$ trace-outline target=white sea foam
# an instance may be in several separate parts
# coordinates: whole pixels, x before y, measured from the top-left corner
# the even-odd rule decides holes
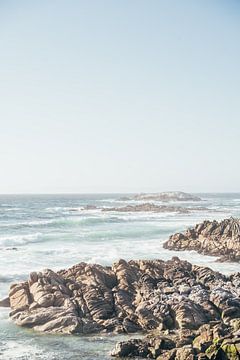
[[[72,212],[76,211],[77,212],[82,212],[80,211],[84,210],[84,206],[74,207],[61,207],[57,206],[59,207],[51,207],[45,208],[45,212],[52,213],[61,212],[59,213],[66,212]]]
[[[6,345],[6,348],[4,350],[4,344],[3,347],[2,355],[0,355],[0,359],[4,360],[11,359],[19,360],[28,359],[38,359],[45,360],[50,359],[48,360],[54,359],[53,354],[49,353],[49,354],[44,353],[44,352],[39,346],[35,345],[28,344],[27,345],[25,341],[19,341],[19,339],[16,343],[16,341],[8,341]]]
[[[14,207],[4,208],[2,210],[0,206],[0,210],[4,212],[5,214],[5,212],[16,211],[22,210],[23,209],[18,207]]]
[[[33,220],[22,222],[3,222],[0,224],[0,228],[5,228],[3,227],[10,228],[31,227],[39,227],[44,226],[61,224],[74,223],[78,222],[82,220],[79,216],[79,218],[73,217],[62,217],[60,218],[49,219],[43,220]]]
[[[12,246],[23,245],[34,242],[39,241],[42,235],[42,233],[38,232],[37,233],[31,234],[18,235],[6,236],[1,236],[0,239],[0,246]]]
[[[38,220],[14,222],[9,222],[5,221],[1,222],[0,227],[1,228],[14,228],[19,227],[17,228],[24,227],[28,227],[42,225],[47,225],[55,222],[57,220],[52,219],[50,220]]]
[[[0,318],[1,322],[3,320],[8,320],[9,318],[9,310],[10,309],[1,307],[0,310]],[[1,360],[1,356],[0,358]]]
[[[21,222],[15,222],[1,221],[0,228],[5,228],[36,227],[60,225],[71,225],[83,223],[93,224],[103,220],[107,222],[115,219],[117,220],[129,222],[142,220],[147,221],[150,219],[159,219],[170,218],[177,219],[180,215],[181,219],[185,219],[190,218],[192,223],[194,218],[199,219],[212,218],[223,218],[227,215],[225,213],[213,212],[207,213],[200,211],[193,214],[180,214],[171,212],[157,213],[153,213],[139,212],[135,213],[129,212],[124,213],[116,211],[111,213],[107,212],[103,212],[97,208],[93,210],[86,210],[82,211],[82,216],[62,216],[58,218],[25,221]]]

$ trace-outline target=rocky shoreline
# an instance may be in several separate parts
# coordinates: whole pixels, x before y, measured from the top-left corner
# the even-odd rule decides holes
[[[215,220],[211,221],[206,220],[203,223],[197,224],[194,228],[190,228],[183,233],[177,233],[171,236],[168,241],[164,243],[164,248],[171,250],[193,250],[206,255],[218,256],[219,257],[218,261],[223,261],[240,262],[240,219],[231,218],[223,220],[219,222]]]
[[[239,360],[240,356],[240,333],[239,326],[240,320],[236,319],[229,327],[219,322],[213,322],[203,325],[196,331],[183,331],[181,330],[160,332],[160,331],[151,333],[142,339],[134,339],[117,343],[111,354],[113,357],[122,358],[128,357],[163,360]]]
[[[240,324],[240,273],[227,276],[206,267],[196,266],[175,257],[170,261],[154,260],[147,260],[131,261],[119,260],[110,267],[93,264],[81,263],[66,270],[55,272],[49,270],[31,273],[28,281],[15,284],[10,287],[9,298],[4,300],[7,307],[8,299],[11,307],[10,318],[18,325],[45,333],[84,334],[108,332],[113,333],[135,333],[142,332],[147,334],[147,338],[131,340],[117,344],[111,356],[138,356],[161,359],[239,359]],[[234,353],[234,357],[226,357],[230,351]],[[223,353],[225,357],[219,357]]]

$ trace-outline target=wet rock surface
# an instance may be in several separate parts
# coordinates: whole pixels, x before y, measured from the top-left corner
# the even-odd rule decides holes
[[[215,220],[213,221],[205,221],[202,223],[198,224],[193,228],[189,229],[183,233],[177,233],[171,236],[168,241],[164,245],[164,247],[171,250],[195,250],[200,253],[207,255],[219,256],[219,261],[227,261],[240,262],[240,219],[230,218],[219,222]]]
[[[148,334],[145,339],[136,339],[117,344],[112,353],[113,356],[138,356],[163,359],[194,359],[207,354],[207,349],[212,346],[211,350],[213,354],[235,348],[239,351],[240,288],[240,272],[229,277],[205,267],[196,266],[175,257],[170,261],[154,260],[125,261],[121,259],[110,267],[93,264],[81,263],[66,270],[55,272],[48,269],[41,272],[35,272],[31,273],[28,281],[11,285],[9,296],[9,300],[11,308],[10,317],[18,325],[48,333],[84,334],[105,332],[122,333],[131,333],[144,332]]]

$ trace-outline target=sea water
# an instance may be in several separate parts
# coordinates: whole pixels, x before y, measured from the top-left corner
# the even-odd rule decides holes
[[[81,261],[109,265],[121,258],[128,259],[170,259],[173,255],[188,260],[195,264],[204,265],[228,274],[240,270],[239,264],[229,263],[217,263],[215,257],[203,256],[193,251],[189,252],[176,252],[163,249],[163,243],[172,234],[207,219],[222,219],[232,216],[240,217],[240,194],[198,194],[203,200],[199,202],[172,202],[168,205],[194,207],[196,210],[186,214],[172,213],[146,213],[103,212],[102,208],[122,206],[133,203],[133,201],[120,200],[123,194],[93,194],[89,195],[0,195],[0,298],[6,297],[11,283],[27,279],[29,272],[49,268],[57,270],[69,267]],[[8,318],[9,309],[0,308],[0,359],[6,360],[10,359],[27,360],[41,359],[52,360],[64,359],[77,360],[110,359],[109,352],[116,342],[127,337],[110,335],[80,336],[60,336],[40,334],[14,325]],[[97,207],[86,211],[86,205]],[[206,207],[208,210],[198,210],[198,207]]]

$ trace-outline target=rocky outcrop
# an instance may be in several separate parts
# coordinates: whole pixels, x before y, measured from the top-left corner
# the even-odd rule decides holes
[[[231,261],[240,262],[240,219],[230,218],[219,222],[215,220],[213,221],[205,221],[202,223],[198,224],[193,228],[189,229],[183,233],[177,233],[171,236],[168,241],[164,244],[164,248],[172,250],[193,250],[206,255],[218,256],[220,261]]]
[[[222,354],[239,354],[240,318],[240,273],[227,276],[207,268],[194,265],[175,257],[168,261],[156,260],[125,261],[121,259],[110,267],[93,264],[81,263],[66,270],[55,272],[48,269],[41,272],[33,272],[27,281],[11,285],[9,293],[9,299],[4,301],[5,304],[10,303],[11,308],[10,317],[18,325],[47,333],[84,334],[106,332],[123,333],[148,332],[147,338],[141,339],[134,339],[119,343],[112,352],[112,356],[131,357],[139,356],[161,360],[174,359],[180,360],[189,359],[239,359],[235,357],[218,357]]]
[[[160,332],[156,332],[141,339],[134,339],[117,343],[111,354],[114,357],[140,357],[161,360],[240,360],[240,331],[235,331],[232,325],[227,326],[219,322],[215,322],[201,326],[198,330],[185,334],[183,330],[177,331],[175,330],[169,331],[165,334]]]
[[[151,193],[145,193],[137,194],[131,197],[123,197],[120,199],[125,201],[127,200],[154,201],[162,201],[166,202],[171,201],[201,201],[201,198],[197,196],[188,193],[177,191],[173,192],[169,192]]]
[[[69,269],[60,271],[56,273],[50,270],[31,273],[28,281],[12,285],[9,294],[9,298],[11,309],[10,317],[18,325],[27,327],[39,331],[57,333],[93,333],[100,332],[131,333],[139,331],[151,331],[155,329],[163,331],[171,331],[176,329],[183,331],[195,331],[201,326],[213,321],[220,321],[227,326],[232,320],[240,317],[240,274],[235,274],[228,277],[204,267],[200,267],[178,259],[174,258],[168,261],[154,260],[125,261],[121,259],[110,267],[81,263]]]
[[[181,213],[186,214],[195,211],[201,211],[210,210],[204,207],[195,207],[197,208],[189,207],[172,206],[162,205],[158,205],[151,203],[143,203],[141,204],[133,205],[129,205],[122,207],[115,207],[103,208],[102,211],[107,212],[115,211],[120,212],[152,212],[156,213],[173,212]]]
[[[102,211],[107,212],[115,211],[120,212],[153,212],[157,213],[168,212],[187,213],[191,212],[190,211],[189,209],[181,207],[175,206],[158,205],[151,203],[144,203],[142,204],[133,205],[129,205],[122,207],[115,207],[103,208]]]

